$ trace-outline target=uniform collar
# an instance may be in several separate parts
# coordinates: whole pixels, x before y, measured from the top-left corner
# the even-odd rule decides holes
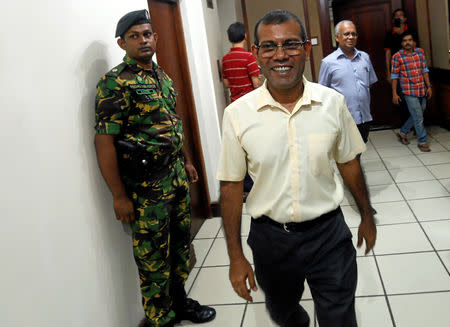
[[[260,88],[260,92],[258,96],[257,101],[256,107],[257,111],[262,111],[262,110],[275,107],[283,111],[288,112],[283,106],[272,97],[267,87],[267,82],[266,80]],[[291,115],[300,110],[301,107],[309,105],[313,102],[322,102],[322,100],[316,92],[312,92],[312,85],[303,75],[303,82],[304,88],[302,96],[298,101],[293,110]]]
[[[146,69],[139,65],[135,60],[131,58],[127,55],[125,55],[123,59],[123,63],[124,62],[129,66],[131,70],[135,72],[143,70],[145,70],[149,71],[149,69]],[[160,68],[159,67],[153,60],[152,64],[153,62],[152,70],[156,70]]]

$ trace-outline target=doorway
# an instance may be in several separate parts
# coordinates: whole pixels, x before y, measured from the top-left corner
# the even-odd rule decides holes
[[[357,48],[368,53],[370,57],[375,71],[379,81],[371,87],[371,111],[373,118],[372,125],[374,129],[398,127],[402,122],[402,118],[400,107],[392,104],[392,99],[391,84],[387,79],[384,45],[384,39],[387,32],[391,30],[392,26],[391,21],[391,14],[394,8],[404,6],[408,18],[408,22],[417,30],[415,21],[416,17],[415,6],[412,1],[376,0],[321,0],[319,8],[320,12],[321,26],[327,25],[331,27],[335,24],[344,19],[353,21],[357,28],[359,36]],[[331,28],[327,29],[322,30],[322,38],[329,41],[324,43],[324,57],[334,50],[332,41],[334,36]]]

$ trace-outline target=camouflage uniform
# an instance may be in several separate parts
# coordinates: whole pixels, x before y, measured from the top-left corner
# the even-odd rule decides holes
[[[159,66],[153,63],[153,70],[145,70],[126,55],[124,61],[102,77],[97,87],[96,108],[96,133],[117,135],[116,137],[127,141],[143,143],[152,160],[151,172],[138,181],[120,173],[130,198],[134,204],[136,218],[132,223],[134,257],[138,267],[144,308],[149,324],[156,327],[165,325],[174,319],[173,300],[185,297],[184,284],[189,272],[190,199],[188,191],[188,182],[181,150],[183,143],[182,121],[175,113],[176,99],[176,91],[171,80]]]

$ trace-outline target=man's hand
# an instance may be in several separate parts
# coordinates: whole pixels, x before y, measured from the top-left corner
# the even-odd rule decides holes
[[[133,203],[131,201],[127,196],[122,196],[118,197],[115,197],[113,200],[114,211],[117,219],[123,222],[128,223],[134,220],[135,218]]]
[[[357,247],[359,248],[361,247],[363,243],[363,239],[364,239],[366,243],[366,247],[365,254],[367,255],[370,251],[374,247],[376,239],[376,233],[377,233],[375,224],[373,218],[369,219],[363,219],[359,226],[358,233],[358,238]]]
[[[402,100],[401,100],[400,96],[399,96],[396,94],[393,95],[393,100],[392,100],[394,104],[399,105]]]
[[[185,165],[186,172],[190,183],[196,183],[198,180],[198,176],[197,172],[195,168],[192,164],[187,162]]]
[[[427,99],[431,99],[432,95],[432,90],[430,86],[428,89],[427,87],[426,95]]]
[[[250,294],[250,290],[257,291],[258,289],[256,285],[254,274],[253,270],[248,260],[243,257],[242,259],[231,261],[230,265],[229,276],[232,285],[234,290],[239,296],[248,301],[253,302],[253,299]],[[249,283],[250,289],[247,287],[247,278]]]

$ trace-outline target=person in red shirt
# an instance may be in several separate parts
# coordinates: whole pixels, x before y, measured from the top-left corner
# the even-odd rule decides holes
[[[227,30],[229,40],[232,44],[232,47],[228,53],[222,58],[222,75],[225,87],[230,88],[230,98],[231,102],[250,92],[261,85],[260,76],[260,71],[253,55],[249,52],[245,50],[244,45],[246,41],[246,34],[245,25],[239,22],[231,24]]]

